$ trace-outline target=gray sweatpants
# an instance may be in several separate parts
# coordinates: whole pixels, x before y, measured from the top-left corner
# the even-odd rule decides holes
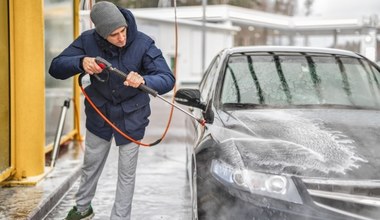
[[[76,203],[79,211],[84,211],[90,206],[91,202],[94,197],[98,181],[108,156],[111,145],[111,141],[109,142],[96,136],[87,130],[86,133],[85,150],[84,159],[81,172],[81,178],[79,188],[76,194]],[[137,164],[139,145],[133,143],[119,146],[118,171],[117,189],[116,190],[115,201],[112,210],[110,219],[125,219],[129,220],[131,216],[132,201],[133,197],[135,182],[135,173]]]

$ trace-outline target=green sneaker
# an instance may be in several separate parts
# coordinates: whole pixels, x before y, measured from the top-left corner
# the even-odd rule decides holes
[[[91,220],[94,215],[94,214],[93,210],[91,206],[85,211],[84,212],[80,212],[78,211],[76,206],[74,206],[69,212],[65,220]]]

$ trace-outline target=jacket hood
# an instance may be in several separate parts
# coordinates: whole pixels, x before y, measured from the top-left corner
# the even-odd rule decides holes
[[[137,27],[136,23],[135,18],[130,10],[123,8],[118,7],[125,18],[127,22],[128,26],[127,37],[127,41],[126,46],[128,46],[136,37],[138,33]]]
[[[310,177],[319,177],[353,179],[380,179],[378,168],[380,164],[380,136],[379,132],[380,124],[380,112],[376,111],[340,109],[317,109],[297,110],[293,109],[283,110],[271,109],[273,110],[249,110],[225,112],[220,112],[219,115],[226,124],[220,127],[216,125],[209,129],[214,138],[219,142],[221,147],[232,151],[228,154],[233,156],[232,163],[257,171],[287,174]]]

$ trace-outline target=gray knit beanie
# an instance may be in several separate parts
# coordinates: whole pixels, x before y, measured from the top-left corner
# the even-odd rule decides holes
[[[113,3],[105,1],[102,1],[95,4],[94,5],[91,11],[90,15],[91,19],[95,26],[97,33],[105,39],[114,31],[119,28],[123,26],[127,26],[127,23],[125,17],[124,17],[119,9]]]

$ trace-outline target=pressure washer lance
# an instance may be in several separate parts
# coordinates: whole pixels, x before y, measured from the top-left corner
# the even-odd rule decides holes
[[[153,96],[153,97],[157,97],[165,102],[181,111],[189,116],[194,119],[203,126],[205,126],[206,121],[203,119],[199,119],[182,108],[175,104],[170,102],[157,93],[158,92],[147,86],[143,84],[139,84],[138,89],[139,89]],[[116,74],[124,79],[128,78],[127,77],[127,74],[115,68],[111,66],[113,65],[106,60],[100,57],[95,57],[95,61],[102,69],[106,69]]]

